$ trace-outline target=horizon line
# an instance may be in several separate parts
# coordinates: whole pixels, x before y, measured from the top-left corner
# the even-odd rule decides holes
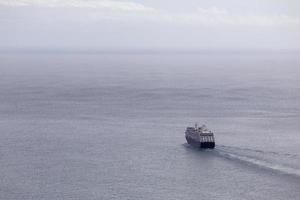
[[[175,53],[185,53],[189,54],[196,53],[194,54],[213,53],[253,53],[257,52],[274,53],[278,52],[279,53],[300,53],[300,48],[241,48],[96,48],[62,47],[53,48],[41,47],[0,47],[0,54],[11,53],[71,53],[94,54],[151,54],[170,53],[174,54]]]

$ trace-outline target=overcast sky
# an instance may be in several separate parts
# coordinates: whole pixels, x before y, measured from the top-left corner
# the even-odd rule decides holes
[[[261,49],[300,49],[300,0],[251,0],[247,1],[235,0],[132,0],[125,1],[121,0],[0,0],[0,48],[53,48],[100,49],[236,49],[240,48]]]

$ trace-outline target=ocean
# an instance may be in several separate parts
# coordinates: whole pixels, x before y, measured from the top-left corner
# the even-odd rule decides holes
[[[221,52],[184,52],[109,53],[45,53],[0,53],[0,200],[51,200],[55,199],[68,200],[141,200],[196,200],[200,199],[219,200],[264,200],[300,200],[300,59],[299,52]],[[202,150],[191,147],[185,141],[184,133],[186,126],[193,126],[195,122],[205,125],[214,132],[216,140],[216,148],[212,150]]]

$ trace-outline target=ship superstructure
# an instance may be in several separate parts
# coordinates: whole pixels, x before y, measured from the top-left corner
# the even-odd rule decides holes
[[[204,125],[200,127],[199,128],[197,124],[195,124],[195,127],[187,127],[187,128],[185,132],[185,136],[188,143],[194,146],[202,148],[214,148],[215,146],[215,141],[213,132],[207,129],[205,125]]]

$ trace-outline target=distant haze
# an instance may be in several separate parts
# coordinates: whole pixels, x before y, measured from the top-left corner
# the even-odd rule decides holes
[[[253,0],[249,1],[229,0],[188,0],[184,1],[172,0],[131,0],[125,1],[119,0],[0,0],[0,49],[40,48],[47,49],[62,49],[66,48],[83,49],[229,49],[300,49],[300,15],[298,11],[300,7],[299,1],[293,0]]]

